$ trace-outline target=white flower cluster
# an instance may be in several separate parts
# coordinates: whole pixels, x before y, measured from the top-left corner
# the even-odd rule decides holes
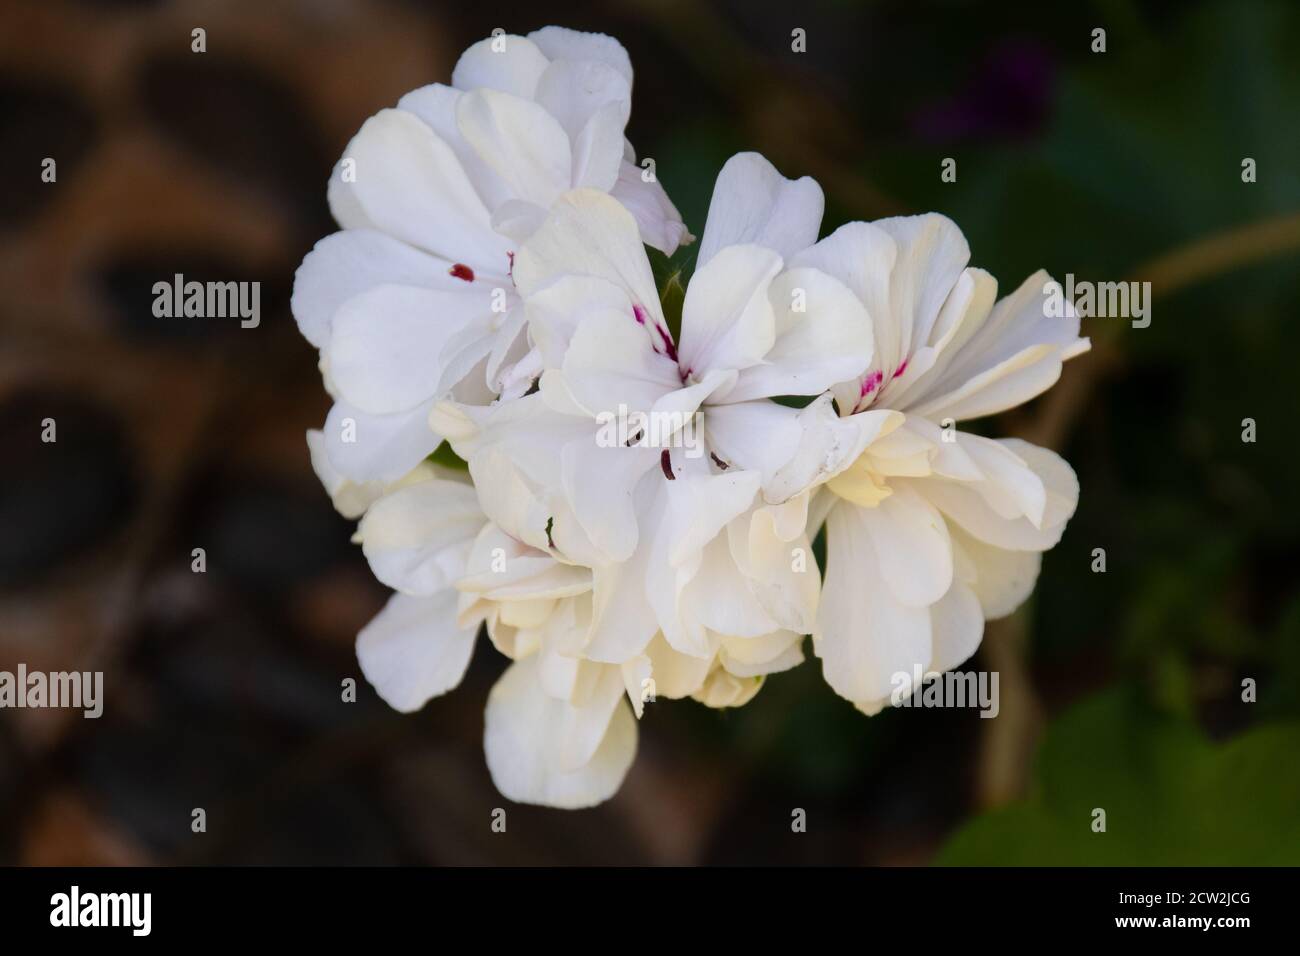
[[[626,51],[612,38],[551,27],[526,36],[496,36],[466,50],[447,85],[420,88],[365,122],[329,183],[330,208],[343,229],[318,243],[297,272],[292,310],[319,358],[334,405],[322,430],[307,435],[314,466],[342,514],[361,519],[356,537],[377,578],[397,592],[357,639],[364,675],[391,706],[409,712],[460,683],[480,627],[511,661],[486,706],[485,757],[499,791],[518,802],[588,807],[613,795],[634,758],[638,723],[651,699],[690,697],[712,707],[742,706],[768,675],[800,664],[807,634],[831,687],[868,714],[888,704],[898,676],[955,668],[977,649],[986,619],[1008,614],[1033,590],[1041,553],[1056,543],[1077,502],[1078,482],[1062,458],[1019,440],[993,440],[957,430],[954,423],[1010,409],[1052,386],[1065,360],[1087,349],[1076,315],[1048,316],[1042,272],[999,301],[993,277],[968,265],[969,249],[956,225],[936,214],[846,224],[818,242],[824,197],[812,179],[787,180],[758,154],[736,155],[721,170],[678,320],[661,302],[645,245],[669,254],[692,239],[660,185],[640,168],[625,137],[633,78]],[[445,441],[468,469],[437,466],[429,457]],[[810,540],[826,526],[826,569],[818,569]]]

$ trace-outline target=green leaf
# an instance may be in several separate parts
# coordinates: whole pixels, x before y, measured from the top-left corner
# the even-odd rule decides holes
[[[428,455],[426,460],[435,465],[458,470],[468,470],[468,463],[459,457],[451,447],[449,443],[444,441],[433,452]]]
[[[1300,863],[1300,769],[1293,757],[1300,748],[1300,722],[1259,726],[1220,746],[1209,742],[1192,723],[1149,711],[1128,688],[1102,694],[1073,707],[1050,727],[1038,759],[1036,787],[1030,799],[981,816],[959,830],[936,860],[943,865],[1292,865]],[[1094,810],[1105,810],[1106,832],[1093,832]]]

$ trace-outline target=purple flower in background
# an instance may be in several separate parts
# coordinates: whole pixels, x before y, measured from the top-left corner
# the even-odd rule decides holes
[[[919,110],[912,124],[917,135],[930,142],[949,142],[968,139],[1023,139],[1037,134],[1049,116],[1054,89],[1055,67],[1050,51],[1034,40],[1009,39],[1001,42],[981,61],[974,74],[961,90],[953,96]]]

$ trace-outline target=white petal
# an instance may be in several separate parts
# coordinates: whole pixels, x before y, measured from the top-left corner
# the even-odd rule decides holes
[[[384,483],[376,481],[364,482],[353,482],[340,474],[330,461],[325,446],[324,432],[317,430],[308,430],[306,434],[311,463],[314,471],[329,495],[335,508],[343,517],[353,519],[360,517],[366,510],[384,491]]]
[[[374,230],[358,229],[335,233],[320,240],[304,259],[295,274],[291,308],[303,336],[319,348],[326,347],[330,337],[333,317],[344,302],[356,295],[380,284],[410,285],[458,291],[456,285],[464,283],[448,274],[452,264]]]
[[[901,413],[884,410],[872,410],[845,417],[836,414],[829,395],[825,395],[800,410],[797,417],[802,430],[799,448],[795,454],[764,487],[765,499],[770,503],[782,502],[823,482],[832,480],[854,464],[872,443],[901,426],[905,419]]]
[[[915,216],[895,217],[875,221],[874,225],[889,234],[897,244],[898,254],[891,274],[890,297],[891,324],[896,328],[896,339],[888,342],[877,327],[877,347],[882,351],[878,362],[888,380],[913,350],[913,344],[925,343],[944,303],[969,260],[969,247],[959,228],[947,217],[934,213]]]
[[[709,707],[717,709],[742,706],[750,701],[762,687],[762,678],[743,678],[735,676],[720,666],[715,666],[699,691],[693,694],[692,698]]]
[[[719,535],[704,548],[698,569],[681,594],[681,611],[699,624],[722,637],[755,638],[770,633],[780,624],[769,615],[745,576],[740,571],[731,553],[727,536]]]
[[[764,506],[753,509],[747,520],[743,517],[728,526],[728,542],[738,570],[746,577],[749,588],[770,619],[780,627],[801,634],[807,634],[813,630],[820,591],[820,575],[809,539],[804,533],[804,521],[800,519],[797,533],[791,536],[791,529],[780,527],[789,513],[806,514],[807,494],[782,507]],[[804,507],[796,507],[801,500]]]
[[[511,186],[519,198],[546,208],[571,184],[572,155],[569,139],[560,125],[546,109],[530,100],[491,90],[477,90],[463,95],[457,106],[457,124],[461,133],[483,161]]]
[[[1043,480],[1006,443],[955,431],[956,442],[982,473],[983,479],[972,484],[997,513],[1005,518],[1025,517],[1036,527],[1042,527],[1046,506],[1047,492]]]
[[[787,269],[774,279],[768,291],[776,321],[776,336],[761,365],[743,370],[735,387],[725,396],[728,402],[764,397],[820,394],[840,382],[860,376],[872,359],[872,328],[865,308],[845,285],[821,271],[810,268]]]
[[[355,161],[355,182],[342,185],[375,228],[451,261],[470,265],[474,270],[501,274],[508,270],[510,243],[492,230],[488,212],[453,150],[416,116],[401,110],[385,109],[366,121],[343,155]]]
[[[477,628],[463,629],[456,626],[456,593],[449,588],[427,597],[413,597],[395,593],[378,615],[358,634],[356,650],[362,672],[383,699],[396,710],[410,712],[420,709],[429,699],[441,695],[459,684],[467,668],[473,649]]]
[[[791,256],[816,242],[824,206],[824,197],[820,186],[808,176],[794,181],[786,179],[765,159],[757,153],[740,153],[728,160],[721,171],[716,182],[698,255],[697,270],[703,267],[724,247],[740,244],[756,244],[774,250],[783,257]]]
[[[712,661],[680,653],[670,646],[661,634],[657,634],[647,647],[645,652],[651,664],[651,676],[654,681],[655,694],[669,699],[679,699],[690,696],[702,687],[712,666]]]
[[[638,524],[634,502],[637,488],[643,478],[659,463],[660,451],[652,448],[628,447],[598,447],[593,436],[589,439],[570,442],[561,451],[561,473],[564,490],[578,520],[594,545],[612,561],[623,561],[630,557],[638,542]]]
[[[961,482],[939,479],[916,479],[919,491],[948,517],[977,539],[993,546],[1012,550],[1045,551],[1054,546],[1059,539],[1078,499],[1078,481],[1069,465],[1052,452],[1008,439],[1001,443],[1010,448],[1041,480],[1047,492],[1041,527],[1036,526],[1025,516],[1009,518],[997,511],[990,503],[988,490],[979,487],[990,483]]]
[[[910,686],[913,667],[926,668],[932,656],[930,608],[903,606],[884,582],[881,566],[862,513],[869,511],[843,501],[831,510],[827,522],[827,564],[814,649],[823,662],[824,678],[837,693],[856,704],[887,700],[895,688]]]
[[[371,219],[363,207],[351,181],[345,182],[342,177],[344,173],[345,163],[349,158],[346,154],[333,168],[327,184],[327,204],[331,214],[342,230],[347,231],[366,229],[379,231],[379,227]]]
[[[484,740],[485,754],[494,783],[502,794],[513,801],[571,809],[591,806],[606,800],[617,791],[636,753],[636,724],[629,709],[620,702],[614,707],[606,730],[589,762],[575,769],[565,769],[562,760],[565,744],[564,733],[572,727],[572,705],[545,695],[537,678],[535,655],[513,663],[493,687],[487,702]]]
[[[916,415],[909,415],[900,430],[910,433],[924,443],[929,450],[929,473],[962,481],[979,481],[986,476],[972,456],[963,446],[972,435],[942,428],[931,421]],[[874,455],[878,449],[874,445],[872,451]]]
[[[584,275],[561,276],[549,285],[529,296],[526,302],[530,338],[541,353],[544,367],[548,369],[560,368],[576,329],[587,316],[606,310],[624,316],[634,316],[631,299],[623,288],[607,280]]]
[[[754,677],[782,671],[798,665],[803,659],[802,649],[803,635],[787,630],[781,630],[754,638],[724,638],[718,659],[729,672],[738,677]]]
[[[620,664],[642,654],[658,627],[647,593],[647,582],[653,551],[653,543],[647,535],[640,537],[637,547],[629,559],[620,563],[604,563],[593,568],[592,614],[591,634],[584,654],[589,660]],[[655,483],[664,480],[650,475],[638,490],[637,501],[639,523],[648,528],[656,528],[662,520],[666,502]]]
[[[1079,483],[1073,468],[1058,453],[1016,438],[1006,438],[999,442],[1028,465],[1043,482],[1047,495],[1040,525],[1045,528],[1063,526],[1075,513],[1079,496]]]
[[[699,600],[691,600],[686,590],[696,576],[706,570],[724,572],[714,580],[718,587],[733,588],[732,595],[717,594],[715,603],[708,609],[717,616],[708,618],[728,632],[734,628],[749,637],[756,630],[771,630],[772,622],[765,620],[755,624],[745,608],[760,610],[741,577],[712,566],[710,558],[728,563],[732,561],[725,539],[719,539],[717,548],[708,549],[728,522],[749,509],[759,488],[759,474],[749,471],[720,474],[685,474],[659,487],[666,506],[661,520],[654,523],[654,549],[646,579],[646,589],[660,628],[668,642],[682,653],[711,658],[716,649],[716,636],[709,634]]]
[[[738,245],[725,248],[696,271],[687,288],[683,305],[681,337],[678,352],[680,366],[700,376],[711,370],[746,369],[762,361],[774,344],[776,332],[774,311],[768,296],[769,285],[781,268],[781,258],[771,250],[754,245]]]
[[[898,255],[897,244],[889,234],[871,223],[853,222],[842,226],[829,235],[794,256],[788,264],[790,268],[813,267],[837,279],[849,288],[865,307],[878,335],[896,341],[897,335],[886,326],[895,325],[890,314],[890,277]]]
[[[558,26],[548,26],[531,33],[527,36],[550,61],[565,60],[587,60],[602,63],[615,69],[626,81],[629,89],[633,82],[633,71],[627,52],[616,39],[604,34],[578,31]]]
[[[491,219],[493,229],[517,243],[521,244],[531,237],[544,222],[547,214],[547,208],[526,200],[512,198],[504,201],[495,207]]]
[[[625,290],[634,304],[645,311],[647,321],[667,332],[652,272],[634,219],[618,202],[607,195],[593,190],[576,190],[559,199],[545,223],[517,254],[513,275],[521,294],[527,297],[562,276],[578,274],[602,278]]]
[[[391,588],[411,595],[428,595],[451,586],[464,571],[471,546],[485,519],[472,486],[456,481],[432,480],[419,483],[387,494],[376,501],[361,521],[358,529],[363,551],[376,577]]]
[[[764,488],[773,482],[778,472],[792,460],[799,451],[804,435],[799,410],[764,401],[748,401],[739,403],[708,406],[704,416],[706,442],[710,452],[727,465],[729,469],[756,470],[761,474]]]
[[[656,351],[633,314],[606,308],[586,316],[572,335],[563,363],[563,382],[568,395],[592,416],[618,414],[622,405],[630,411],[649,411],[665,396],[682,388],[677,362]]]
[[[500,91],[532,100],[539,80],[548,65],[548,59],[532,39],[508,34],[481,40],[469,47],[461,56],[452,72],[452,83],[458,89],[466,91],[482,88]]]
[[[599,189],[608,192],[617,184],[623,163],[623,131],[627,122],[627,111],[621,103],[609,103],[599,108],[573,140],[571,181],[574,187]]]
[[[455,582],[455,588],[463,593],[472,593],[492,601],[551,599],[569,597],[590,591],[592,574],[588,568],[562,564],[549,554],[528,546],[489,521],[483,526],[474,543],[466,564],[465,574]]]
[[[955,524],[951,529],[955,545],[966,557],[974,567],[975,576],[970,585],[978,600],[985,619],[996,620],[1012,613],[1031,595],[1041,567],[1041,553],[1034,551],[1017,551],[998,548],[975,539]]]
[[[583,662],[585,668],[594,673],[594,683],[585,699],[566,709],[560,738],[559,767],[565,771],[579,770],[593,759],[617,710],[626,713],[623,701],[625,687],[620,667]]]
[[[1047,390],[1058,380],[1062,369],[1061,360],[1050,346],[1039,345],[1029,347],[989,369],[982,371],[955,389],[936,398],[927,399],[916,407],[915,413],[937,420],[948,418],[958,421],[966,421],[1014,408]]]
[[[465,92],[442,84],[431,84],[406,93],[398,102],[397,108],[415,115],[428,125],[455,153],[487,209],[496,211],[501,204],[514,197],[512,189],[481,158],[460,132],[456,117],[457,107]]]
[[[878,399],[879,391],[864,392],[863,381],[873,381],[877,390],[885,373],[881,366],[893,361],[898,350],[899,322],[891,311],[890,288],[891,276],[898,254],[897,244],[889,234],[870,223],[854,222],[845,225],[794,257],[788,264],[793,268],[812,267],[834,277],[849,288],[866,309],[872,328],[872,347],[870,361],[863,375],[856,375],[834,389],[834,394],[844,414],[848,414]]]
[[[997,293],[997,281],[984,270],[968,267],[962,272],[939,313],[927,341],[914,343],[915,347],[905,372],[885,385],[889,405],[904,410],[911,410],[921,404],[933,391],[932,386],[943,378],[954,359],[959,358],[963,344],[976,333],[991,312]],[[884,401],[884,396],[877,396],[877,402]]]
[[[432,401],[407,411],[386,415],[371,415],[341,400],[335,402],[328,415],[323,429],[325,449],[330,463],[339,474],[355,482],[381,481],[388,482],[395,481],[408,473],[434,451],[441,442],[441,438],[430,430],[427,420]]]
[[[647,180],[647,170],[624,157],[619,167],[618,178],[610,192],[636,219],[643,242],[671,257],[680,245],[693,240],[682,220],[681,215],[671,201],[657,175]]]
[[[1089,349],[1088,340],[1078,338],[1079,319],[1071,303],[1062,303],[1064,315],[1054,316],[1049,307],[1051,277],[1041,270],[1028,278],[1016,291],[996,303],[988,317],[949,360],[940,379],[927,386],[925,403],[916,410],[931,417],[941,413],[957,418],[973,418],[1015,407],[1048,389],[1058,379],[1062,362]]]
[[[979,600],[972,589],[959,581],[955,581],[947,594],[931,608],[932,644],[932,657],[926,670],[940,673],[957,668],[968,660],[977,650],[983,636],[984,618]]]
[[[476,322],[486,331],[493,318],[490,293],[487,289],[451,292],[407,286],[382,285],[349,299],[335,315],[333,334],[326,350],[332,380],[342,398],[370,414],[388,414],[407,410],[438,396],[448,358],[444,350],[457,334]],[[469,365],[483,356],[474,354]]]
[[[623,663],[643,653],[657,629],[654,614],[646,595],[646,573],[650,547],[643,544],[627,562],[593,568],[593,612],[591,636],[584,652],[590,660],[611,663]]]
[[[858,509],[856,517],[871,539],[883,579],[896,600],[910,607],[926,607],[937,601],[949,590],[953,575],[952,547],[945,521],[937,509],[909,486],[897,482],[892,492],[877,507]]]
[[[559,61],[551,64],[540,79],[536,100],[553,115],[568,135],[573,147],[572,184],[607,191],[613,187],[623,160],[624,144],[623,132],[629,116],[631,91],[629,82],[614,67],[594,61]]]

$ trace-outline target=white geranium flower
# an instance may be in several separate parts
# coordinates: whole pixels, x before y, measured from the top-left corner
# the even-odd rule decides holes
[[[460,624],[466,627],[484,621],[493,644],[513,662],[488,696],[484,742],[488,767],[499,790],[512,800],[568,808],[589,806],[607,799],[617,790],[636,753],[636,726],[625,693],[639,714],[641,697],[634,670],[584,660],[579,653],[584,621],[591,616],[591,570],[561,563],[547,552],[531,548],[489,522],[475,540],[465,575],[457,582]]]
[[[1063,362],[1087,348],[1074,313],[1050,319],[1043,272],[998,303],[992,277],[968,266],[967,244],[952,222],[935,215],[850,224],[819,242],[823,195],[812,179],[787,180],[757,154],[738,154],[720,172],[677,332],[669,326],[644,245],[669,253],[691,238],[657,181],[643,179],[625,135],[633,71],[616,40],[550,27],[524,37],[496,36],[465,51],[448,85],[425,86],[368,120],[350,144],[329,186],[330,207],[343,230],[320,242],[297,271],[292,307],[336,401],[323,430],[307,433],[313,466],[340,513],[360,520],[355,537],[376,578],[396,592],[356,640],[361,671],[390,706],[412,712],[463,680],[480,626],[510,663],[487,698],[484,743],[487,765],[500,792],[515,801],[570,808],[592,806],[615,793],[636,755],[637,723],[650,699],[689,697],[715,708],[745,705],[769,675],[800,664],[809,632],[830,686],[870,714],[910,687],[914,673],[956,667],[979,646],[984,620],[1009,613],[1033,590],[1041,553],[1055,544],[1078,499],[1075,475],[1057,455],[1016,440],[995,441],[955,430],[956,421],[992,414],[1030,399],[1055,383]],[[468,464],[468,474],[434,465],[428,458],[444,437]],[[829,563],[823,584],[809,537],[826,523]]]
[[[411,480],[375,501],[363,517],[356,536],[377,578],[398,591],[358,636],[357,654],[363,673],[390,707],[409,713],[458,685],[466,672],[481,623],[498,649],[515,660],[489,695],[484,745],[489,768],[501,793],[517,801],[573,808],[606,800],[618,787],[635,754],[636,730],[628,705],[619,700],[626,691],[640,711],[639,669],[592,663],[578,658],[572,635],[581,634],[579,615],[590,615],[591,571],[564,564],[507,536],[483,516],[472,487],[465,481],[425,477]]]
[[[641,718],[648,695],[669,698],[693,696],[712,706],[738,706],[759,690],[760,675],[798,663],[802,657],[785,642],[742,642],[741,657],[702,661],[676,652],[658,635],[641,655],[619,665],[588,660],[582,651],[592,613],[592,574],[588,568],[562,563],[549,553],[527,546],[489,521],[475,539],[464,574],[455,585],[460,594],[458,625],[466,629],[483,621],[495,646],[514,661],[488,697],[484,745],[489,768],[499,791],[515,801],[570,808],[593,805],[613,795],[634,759],[637,735],[634,717]]]
[[[658,181],[644,182],[623,134],[630,110],[632,70],[624,49],[610,37],[549,27],[529,35],[493,37],[468,48],[453,71],[452,86],[436,84],[414,91],[368,120],[346,150],[328,185],[331,210],[343,230],[319,242],[297,271],[292,308],[304,336],[321,350],[323,372],[336,401],[325,424],[323,452],[333,473],[357,485],[396,481],[436,448],[441,439],[426,424],[433,401],[446,397],[479,404],[524,391],[534,376],[522,331],[524,319],[511,275],[516,248],[540,223],[557,198],[574,187],[597,190],[627,204],[644,240],[668,253],[690,238]]]
[[[794,257],[794,263],[824,270],[852,288],[873,319],[875,350],[866,373],[834,388],[842,420],[826,425],[839,455],[817,504],[817,513],[827,513],[827,566],[814,645],[830,686],[867,713],[875,713],[896,693],[910,693],[914,670],[942,672],[963,663],[980,644],[984,620],[1010,614],[1033,589],[1042,552],[1055,545],[1077,503],[1078,485],[1072,469],[1057,454],[1014,439],[996,441],[955,430],[955,422],[1000,412],[1033,398],[1057,381],[1064,361],[1087,350],[1074,310],[1057,319],[1045,308],[1047,275],[1041,271],[996,304],[996,283],[985,271],[966,267],[970,250],[956,225],[940,215],[927,215],[849,224]]]
[[[441,406],[433,421],[468,461],[489,515],[537,547],[553,547],[594,569],[594,611],[583,653],[591,660],[620,664],[641,655],[657,632],[677,651],[706,661],[744,659],[725,639],[776,641],[776,651],[762,663],[792,661],[800,636],[811,629],[818,593],[815,561],[795,568],[791,552],[812,553],[804,532],[805,496],[778,519],[766,512],[807,490],[791,486],[782,469],[804,448],[805,412],[769,401],[777,395],[815,395],[863,367],[870,350],[867,313],[845,285],[813,268],[784,269],[781,252],[805,245],[816,235],[822,209],[821,190],[809,179],[791,183],[755,154],[730,160],[719,178],[696,272],[685,293],[680,346],[669,330],[634,220],[618,203],[599,193],[580,189],[559,200],[547,220],[518,253],[515,276],[527,304],[530,332],[545,365],[539,394],[484,413]],[[640,433],[627,442],[602,441],[602,421],[622,409],[643,414],[658,441]],[[698,446],[681,440],[692,427],[700,432]],[[753,659],[741,671],[752,677]]]

